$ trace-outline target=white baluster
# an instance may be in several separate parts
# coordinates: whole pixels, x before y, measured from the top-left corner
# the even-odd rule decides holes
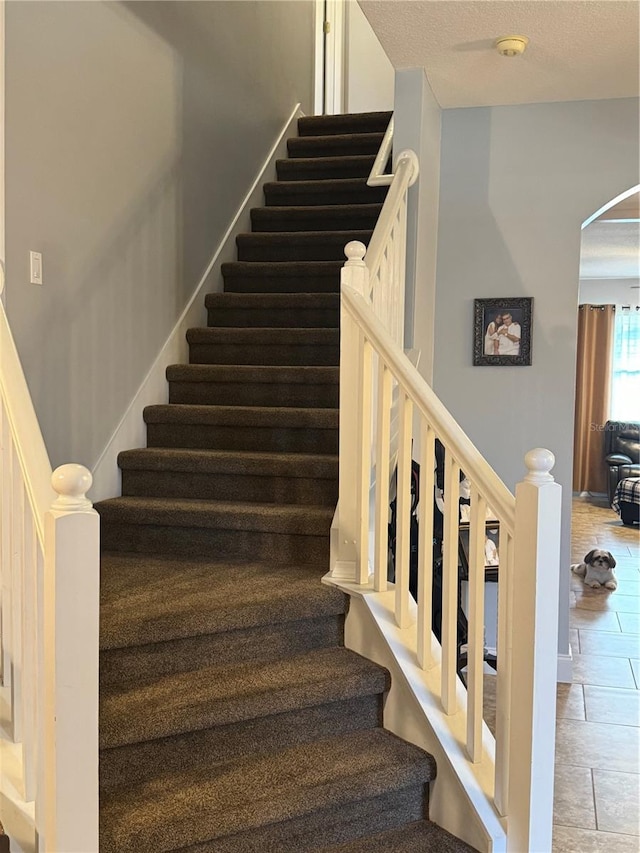
[[[12,497],[13,486],[12,481],[12,441],[6,411],[3,404],[0,414],[2,422],[2,444],[1,453],[2,477],[0,477],[0,486],[2,498],[1,515],[0,559],[0,628],[1,634],[0,643],[2,683],[7,688],[11,685],[11,585],[10,534],[11,529]]]
[[[358,505],[359,527],[358,535],[357,558],[358,583],[367,584],[369,576],[369,516],[371,477],[372,404],[372,349],[369,341],[363,338],[361,349],[360,372],[360,400],[358,420],[359,442],[358,472]]]
[[[459,480],[460,468],[451,454],[446,450],[445,457],[444,505],[442,608],[441,643],[442,647],[442,684],[441,695],[443,708],[446,714],[454,714],[457,709],[456,695],[458,650],[457,645],[457,613],[459,589],[458,576],[458,536],[459,514]]]
[[[434,495],[435,431],[421,418],[420,433],[420,495],[418,507],[419,517],[418,572],[418,599],[417,652],[418,664],[424,669],[429,668],[434,664],[431,648],[432,626],[433,572],[433,517]]]
[[[469,577],[468,581],[469,595],[467,656],[467,751],[472,762],[477,763],[482,759],[482,748],[484,639],[484,598],[485,574],[486,501],[477,491],[473,483],[471,489],[471,502],[469,557]]]
[[[513,641],[511,684],[508,814],[509,818],[508,853],[526,850],[551,850],[552,836],[557,654],[559,566],[561,523],[561,488],[549,473],[556,459],[550,451],[539,448],[528,452],[524,460],[529,473],[516,487],[515,558],[517,577],[513,585],[513,627],[518,626]]]
[[[94,853],[98,848],[98,647],[99,603],[99,518],[85,494],[93,481],[90,472],[81,465],[69,464],[55,469],[51,479],[57,498],[45,516],[45,603],[44,624],[46,661],[45,710],[45,771],[50,797],[45,805],[45,853],[63,850],[67,853]]]
[[[411,504],[411,443],[413,404],[409,397],[401,390],[399,408],[400,420],[397,474],[396,534],[395,575],[395,617],[399,628],[407,628],[411,622],[409,610],[410,526]]]
[[[12,735],[15,742],[21,743],[23,739],[23,673],[22,668],[23,646],[23,633],[24,565],[23,540],[23,531],[25,507],[25,497],[22,473],[15,447],[12,462],[11,525],[10,529],[11,591],[11,627],[12,631],[11,648],[11,695],[12,717]]]
[[[24,609],[22,646],[23,694],[22,724],[23,736],[23,756],[25,799],[28,803],[35,799],[36,789],[36,774],[38,717],[37,712],[37,687],[38,681],[37,658],[38,626],[37,595],[37,554],[39,547],[31,508],[25,503],[23,551],[24,555]]]
[[[390,470],[389,458],[390,454],[390,422],[392,387],[392,373],[380,358],[378,372],[378,398],[376,444],[376,493],[375,516],[375,565],[374,588],[378,591],[387,591],[389,494]]]
[[[498,592],[497,676],[496,681],[496,737],[495,760],[495,801],[498,812],[502,816],[508,815],[510,728],[510,709],[512,660],[513,618],[514,550],[513,536],[500,530],[500,562]]]

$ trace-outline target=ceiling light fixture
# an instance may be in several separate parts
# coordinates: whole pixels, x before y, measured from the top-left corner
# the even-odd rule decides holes
[[[510,57],[523,54],[529,42],[528,37],[521,35],[511,35],[499,38],[495,43],[495,47],[501,55]]]

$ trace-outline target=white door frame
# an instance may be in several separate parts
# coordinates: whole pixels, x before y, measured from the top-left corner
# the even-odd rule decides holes
[[[314,69],[314,114],[338,114],[344,111],[345,30],[346,4],[350,0],[315,0],[315,46]]]
[[[0,0],[0,296],[3,296],[5,277],[5,166],[4,162],[5,156],[5,38],[5,0]]]

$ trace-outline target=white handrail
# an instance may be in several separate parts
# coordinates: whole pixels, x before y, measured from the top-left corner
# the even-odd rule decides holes
[[[376,157],[367,181],[368,186],[383,186],[391,184],[394,177],[393,173],[385,173],[385,168],[391,153],[392,147],[394,128],[394,120],[392,116],[388,125],[380,148]]]
[[[99,603],[99,518],[85,494],[91,484],[91,473],[81,465],[63,465],[52,473],[49,459],[4,309],[0,301],[0,450],[2,462],[0,532],[1,680],[9,705],[12,740],[22,746],[22,801],[36,803],[36,830],[40,853],[64,850],[72,853],[98,850],[98,645]]]
[[[479,451],[404,353],[399,352],[391,336],[360,294],[344,283],[341,291],[343,304],[353,318],[366,330],[367,338],[392,371],[395,377],[409,395],[415,405],[438,436],[446,436],[447,445],[462,470],[484,495],[490,495],[491,507],[500,517],[510,533],[514,532],[515,520],[515,507],[513,495]]]

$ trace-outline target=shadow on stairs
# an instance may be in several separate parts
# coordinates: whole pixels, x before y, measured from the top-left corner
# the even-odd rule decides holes
[[[96,504],[102,520],[100,710],[101,853],[251,853],[316,851],[470,851],[468,846],[428,821],[428,791],[437,771],[432,757],[383,729],[381,708],[390,681],[387,671],[342,646],[346,596],[319,583],[328,566],[330,525],[338,496],[339,272],[348,240],[369,240],[387,190],[365,185],[390,115],[375,114],[300,119],[299,137],[289,140],[289,159],[278,162],[278,181],[264,185],[266,206],[252,212],[252,233],[238,236],[238,261],[223,266],[224,292],[207,296],[208,327],[188,331],[190,363],[168,368],[170,403],[145,409],[148,447],[121,453],[122,496]]]

